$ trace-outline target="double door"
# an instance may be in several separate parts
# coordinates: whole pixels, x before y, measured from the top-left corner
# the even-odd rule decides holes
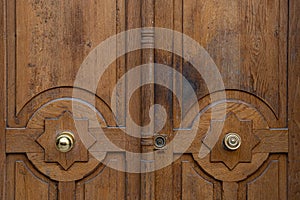
[[[296,199],[299,192],[299,180],[292,177],[299,172],[297,157],[299,106],[295,102],[300,99],[299,87],[299,68],[297,64],[297,14],[298,2],[283,0],[190,0],[142,0],[64,0],[2,0],[1,22],[5,35],[1,41],[3,52],[1,56],[1,79],[3,83],[0,87],[3,100],[1,104],[1,167],[1,194],[4,199],[211,199],[285,199]]]

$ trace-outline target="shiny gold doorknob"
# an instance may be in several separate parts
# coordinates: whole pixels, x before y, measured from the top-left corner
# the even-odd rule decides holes
[[[62,132],[61,134],[57,136],[56,141],[56,146],[57,150],[64,153],[69,151],[73,148],[74,144],[75,141],[74,136],[71,132]]]
[[[223,140],[224,145],[226,150],[232,150],[232,151],[236,150],[240,147],[241,143],[241,137],[236,133],[230,133],[226,134]]]

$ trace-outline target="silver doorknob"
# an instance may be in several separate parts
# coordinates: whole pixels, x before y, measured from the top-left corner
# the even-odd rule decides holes
[[[232,150],[232,151],[236,150],[240,147],[241,143],[241,137],[236,133],[230,133],[226,134],[223,140],[224,145],[226,150]]]
[[[167,142],[167,140],[166,136],[162,135],[156,135],[154,138],[154,145],[155,149],[162,149],[166,146]]]
[[[61,134],[57,136],[56,141],[56,146],[57,150],[64,153],[68,152],[73,148],[74,144],[75,141],[74,136],[71,132],[62,132]]]

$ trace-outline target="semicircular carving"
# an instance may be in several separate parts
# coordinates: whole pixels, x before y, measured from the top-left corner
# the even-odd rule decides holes
[[[254,105],[239,99],[231,98],[214,102],[203,107],[207,102],[202,103],[202,111],[197,115],[200,119],[198,124],[192,124],[191,130],[196,129],[197,134],[189,150],[193,155],[196,162],[200,165],[202,169],[215,178],[222,181],[240,181],[246,178],[260,167],[268,157],[269,153],[278,152],[288,152],[288,130],[284,129],[271,129],[269,124],[273,124],[274,119],[276,122],[276,117],[265,104]],[[232,132],[239,134],[242,142],[240,148],[234,151],[226,150],[223,144],[223,139],[226,134]],[[192,117],[187,114],[186,117],[189,117],[193,123]],[[262,108],[263,113],[257,108]],[[183,130],[183,132],[188,130]]]
[[[72,181],[81,179],[86,176],[92,171],[97,168],[101,160],[104,160],[106,154],[104,151],[102,154],[98,154],[96,158],[89,154],[89,158],[87,162],[76,162],[67,170],[63,170],[61,166],[54,162],[45,163],[44,158],[45,157],[44,153],[27,153],[28,158],[39,171],[48,177],[53,180],[60,181]]]
[[[103,111],[101,106],[100,112],[88,102],[81,99],[66,97],[63,97],[51,100],[41,106],[35,110],[29,119],[26,127],[22,129],[10,129],[7,132],[7,144],[9,147],[6,152],[19,152],[26,153],[28,158],[35,167],[42,173],[54,180],[61,181],[71,181],[78,180],[84,177],[96,168],[104,159],[108,152],[119,152],[124,149],[128,141],[121,127],[110,127],[107,121],[114,122],[111,114],[108,121],[103,113],[109,108],[105,106]],[[71,132],[74,137],[74,146],[69,152],[60,152],[56,147],[56,139],[58,135],[64,131]],[[108,141],[115,145],[107,145]],[[22,143],[16,142],[22,138]]]
[[[7,173],[9,179],[14,181],[8,181],[6,187],[8,191],[15,191],[14,193],[10,192],[7,192],[6,199],[24,199],[24,194],[22,191],[26,190],[27,191],[26,195],[27,199],[56,199],[57,189],[57,184],[53,181],[46,177],[38,171],[36,169],[28,160],[25,155],[19,154],[9,154],[8,157],[9,162],[7,162],[7,170],[11,173]]]
[[[227,90],[225,91],[226,95],[226,99],[223,99],[223,95],[219,95],[222,93],[220,92],[215,92],[205,96],[202,98],[198,100],[198,105],[193,105],[185,112],[184,116],[184,120],[186,124],[187,127],[181,127],[184,128],[191,128],[193,125],[193,123],[197,117],[193,111],[199,106],[200,112],[198,112],[198,115],[199,115],[204,112],[212,106],[216,104],[218,104],[222,102],[243,102],[243,104],[247,104],[250,107],[252,107],[263,116],[268,124],[268,126],[274,128],[278,126],[278,117],[275,113],[271,106],[269,105],[264,101],[260,98],[249,93],[243,91],[231,90]],[[219,101],[215,102],[211,102],[211,99],[219,99]],[[220,98],[217,97],[220,96]]]
[[[89,128],[106,127],[108,126],[105,119],[102,114],[91,105],[90,104],[79,99],[71,98],[60,98],[51,101],[40,107],[31,117],[28,122],[26,127],[29,128],[44,128],[45,124],[45,118],[55,118],[59,116],[63,113],[67,111],[71,111],[73,116],[76,118],[85,118],[89,120]],[[75,108],[77,112],[72,112]]]
[[[223,163],[211,163],[210,161],[210,157],[209,155],[202,159],[198,158],[198,154],[193,154],[193,156],[195,160],[200,166],[204,171],[211,175],[216,179],[222,181],[232,182],[239,181],[246,179],[249,175],[253,174],[268,158],[269,153],[258,153],[252,156],[252,158],[251,163],[240,163],[232,170],[231,171],[226,168]]]
[[[54,180],[61,181],[71,181],[80,179],[95,169],[106,156],[106,152],[101,152],[90,154],[89,149],[97,142],[96,138],[97,136],[89,130],[101,127],[107,127],[107,125],[100,112],[99,112],[89,104],[79,99],[69,98],[60,98],[51,101],[42,106],[33,114],[28,123],[26,129],[31,130],[41,130],[41,134],[36,137],[33,142],[38,143],[42,148],[42,150],[37,152],[26,152],[28,157],[28,158],[37,169],[44,174]],[[56,137],[63,131],[68,131],[73,133],[74,137],[74,146],[72,150],[64,153],[57,150],[55,146]],[[75,108],[77,112],[73,112]]]
[[[98,96],[86,90],[78,88],[66,87],[60,87],[56,88],[52,88],[42,92],[38,94],[28,101],[21,110],[17,113],[16,118],[16,122],[15,127],[25,127],[28,122],[33,115],[43,106],[52,101],[55,101],[62,98],[76,99],[80,99],[84,103],[92,105],[96,109],[100,111],[108,126],[116,126],[116,122],[115,117],[110,107]],[[73,96],[75,93],[77,96]],[[76,91],[74,94],[74,89]]]
[[[242,194],[241,199],[246,199],[247,197],[250,199],[258,199],[258,197],[261,199],[285,199],[286,190],[286,171],[287,159],[286,155],[281,154],[272,154],[256,172],[252,174],[246,179],[240,182],[240,185],[243,191]],[[265,191],[265,187],[267,185],[268,189],[275,191],[270,193]],[[275,192],[276,191],[285,191],[281,193]]]

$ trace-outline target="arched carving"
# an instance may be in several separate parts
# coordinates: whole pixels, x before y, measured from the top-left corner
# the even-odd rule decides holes
[[[19,152],[26,153],[28,158],[37,169],[42,173],[54,180],[61,181],[73,181],[81,179],[94,170],[105,157],[108,152],[120,152],[119,147],[125,150],[126,141],[122,129],[118,127],[110,127],[110,125],[116,125],[115,120],[111,111],[103,102],[96,98],[96,105],[103,105],[103,107],[100,106],[98,111],[90,102],[95,98],[93,95],[85,95],[85,100],[91,100],[87,102],[82,99],[76,98],[64,97],[53,99],[42,105],[39,105],[38,99],[43,97],[38,97],[32,100],[32,104],[30,103],[25,106],[22,112],[31,113],[28,117],[27,127],[20,129],[7,129],[7,144],[9,147],[6,152]],[[69,131],[73,133],[75,139],[74,146],[71,151],[63,153],[58,151],[55,146],[56,138],[61,131]],[[108,138],[117,148],[106,148],[105,142]],[[22,143],[18,142],[20,138],[24,139]],[[34,109],[30,112],[29,110],[32,105]]]
[[[55,199],[57,192],[57,185],[55,181],[52,181],[48,178],[44,176],[39,172],[36,169],[28,160],[25,155],[8,155],[7,162],[7,175],[8,180],[15,180],[13,181],[7,181],[6,187],[7,189],[7,194],[6,199],[23,199],[25,195],[29,199]],[[32,187],[34,184],[34,190]]]
[[[184,120],[188,124],[189,129],[183,129],[175,130],[178,134],[187,135],[192,130],[197,130],[196,137],[186,153],[192,153],[195,160],[201,167],[205,171],[216,179],[223,181],[240,181],[246,179],[250,174],[255,172],[264,162],[268,158],[269,153],[278,152],[288,152],[288,129],[272,129],[277,119],[275,114],[270,110],[269,106],[254,96],[249,96],[250,94],[246,93],[242,93],[238,95],[236,91],[228,91],[225,99],[221,99],[216,102],[211,102],[208,97],[199,102],[201,110],[197,116],[186,114]],[[223,146],[223,137],[230,132],[236,132],[241,136],[242,144],[238,150],[232,151],[226,150]],[[180,144],[174,144],[175,151],[180,152]],[[193,123],[196,116],[200,118],[198,125]],[[211,95],[218,95],[217,92]],[[192,109],[190,113],[195,113]]]
[[[223,92],[215,92],[207,95],[200,99],[199,98],[198,104],[200,111],[198,114],[199,116],[211,107],[217,104],[224,102],[234,102],[238,103],[239,102],[254,108],[255,109],[263,116],[268,124],[269,127],[276,128],[278,125],[278,118],[275,113],[271,106],[262,99],[254,95],[244,91],[232,90],[226,90],[226,99],[223,99],[223,95],[219,95]],[[186,111],[183,117],[184,120],[188,126],[189,127],[181,127],[184,128],[191,128],[197,116],[196,117],[193,113],[192,115],[194,109],[197,108],[197,105],[193,105],[188,109],[190,110]],[[212,99],[220,99],[216,102],[211,102],[211,97],[212,95]],[[220,98],[217,97],[220,96]]]
[[[100,97],[90,92],[83,89],[78,88],[66,87],[59,87],[55,88],[51,88],[40,93],[36,95],[28,101],[18,113],[16,113],[14,127],[25,127],[30,119],[42,106],[46,105],[51,102],[56,101],[63,98],[76,99],[80,100],[85,103],[90,105],[100,111],[108,126],[116,126],[116,122],[115,117],[109,105],[104,102]],[[77,97],[73,96],[73,90],[76,90]]]
[[[121,197],[124,197],[125,193],[125,189],[124,185],[126,185],[126,181],[125,172],[119,171],[102,164],[91,174],[78,182],[76,186],[76,191],[80,194],[84,195],[86,199],[94,199],[100,196],[105,199],[117,199]],[[113,154],[108,154],[104,161],[106,163],[110,163],[109,166],[122,165],[125,169],[125,158],[123,153],[117,153]]]

